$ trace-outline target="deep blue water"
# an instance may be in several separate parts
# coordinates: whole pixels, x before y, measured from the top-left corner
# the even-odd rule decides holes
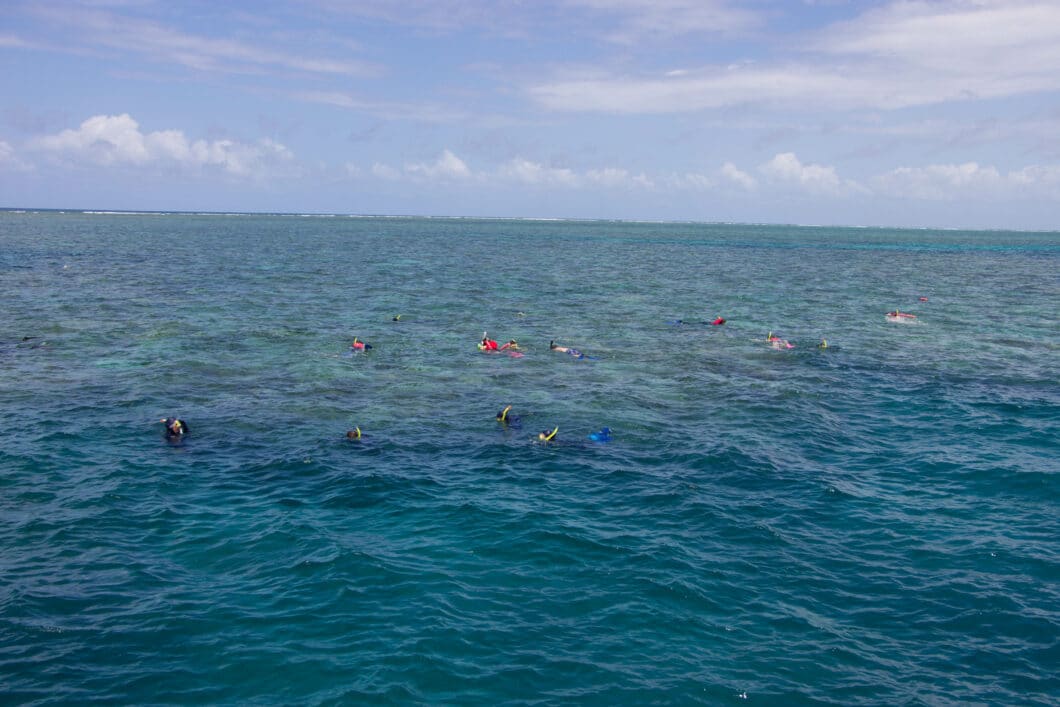
[[[1060,689],[1060,234],[557,221],[0,212],[0,701],[13,703],[478,704],[1056,705]],[[523,358],[477,352],[482,332],[519,341]],[[166,443],[158,419],[173,415],[186,419],[192,432],[181,444]],[[591,355],[586,360],[547,350],[552,339]],[[493,416],[509,403],[520,424],[503,428]],[[918,315],[912,323],[891,323],[883,314],[896,308]],[[764,341],[770,330],[796,346],[776,351]],[[537,432],[557,426],[557,444],[537,443]],[[614,432],[606,445],[586,438],[604,425]],[[374,347],[351,355],[354,335]]]

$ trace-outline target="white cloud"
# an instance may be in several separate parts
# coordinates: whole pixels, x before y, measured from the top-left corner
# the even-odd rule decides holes
[[[655,185],[644,173],[634,174],[625,169],[610,167],[599,169],[591,169],[585,172],[584,177],[587,183],[608,188],[636,188],[653,189]]]
[[[297,53],[288,53],[231,39],[193,35],[158,23],[95,10],[78,10],[72,7],[53,8],[45,5],[35,10],[38,15],[55,23],[76,27],[79,40],[98,46],[104,46],[124,52],[135,52],[155,61],[173,63],[201,71],[235,73],[261,73],[281,69],[320,75],[353,75],[364,76],[378,74],[378,69],[364,62],[307,56]]]
[[[8,142],[0,140],[0,170],[6,171],[19,172],[28,171],[32,169],[32,165],[24,161],[16,155],[14,150]]]
[[[828,196],[836,196],[858,192],[866,192],[864,188],[852,181],[840,179],[834,167],[815,164],[802,164],[794,153],[778,153],[774,158],[760,167],[759,171],[774,183],[792,185],[810,194]]]
[[[800,109],[892,109],[969,100],[999,98],[1060,90],[1060,3],[1025,0],[946,0],[939,2],[908,0],[870,11],[852,21],[837,24],[802,44],[803,56],[785,61],[724,64],[641,73],[588,72],[583,68],[558,72],[552,80],[541,81],[527,88],[528,95],[548,109],[564,111],[592,111],[622,113],[676,113],[750,104]]]
[[[144,133],[137,122],[127,114],[113,116],[99,115],[85,120],[78,128],[39,138],[34,143],[36,149],[62,159],[104,165],[122,165],[194,168],[216,168],[234,176],[247,177],[265,176],[292,162],[294,155],[282,144],[266,139],[250,144],[227,140],[189,140],[180,130],[168,130]]]
[[[718,169],[708,174],[696,172],[674,173],[665,178],[664,183],[668,188],[680,190],[703,191],[712,191],[734,186],[744,191],[752,191],[757,188],[758,182],[754,177],[738,168],[732,162],[726,162]]]
[[[328,105],[360,112],[370,113],[391,120],[440,123],[463,122],[474,117],[481,120],[482,116],[474,115],[460,108],[453,108],[429,102],[414,103],[373,100],[363,100],[347,93],[336,91],[301,91],[290,94],[294,99],[307,102]]]
[[[754,190],[757,186],[757,180],[749,174],[739,169],[732,162],[726,162],[722,167],[720,171],[721,175],[727,180],[735,184],[748,191]]]
[[[814,103],[836,107],[848,107],[859,104],[879,105],[878,76],[860,77],[840,74],[828,68],[818,68],[808,65],[790,65],[771,67],[736,65],[723,67],[708,67],[671,74],[641,77],[621,76],[574,76],[532,86],[528,94],[548,109],[566,111],[592,111],[622,113],[666,113],[695,111],[751,103],[763,103],[786,106],[808,105]]]
[[[408,174],[418,177],[430,179],[465,179],[471,177],[471,172],[465,163],[447,148],[434,163],[421,163],[406,165],[405,169]]]
[[[580,181],[575,173],[570,169],[549,167],[521,158],[516,158],[501,166],[498,173],[502,177],[526,184],[538,186],[577,186]]]
[[[933,201],[945,201],[969,198],[988,200],[1024,197],[1043,197],[1060,199],[1060,166],[1029,166],[1017,171],[1003,173],[993,166],[982,166],[974,161],[961,164],[939,164],[922,167],[900,167],[874,179],[874,184],[878,193],[894,197]]]
[[[480,180],[503,181],[546,188],[654,189],[656,185],[645,173],[633,173],[623,168],[607,167],[587,170],[583,172],[561,167],[550,167],[522,158],[515,158],[489,171],[474,171],[461,159],[449,150],[444,150],[436,161],[406,164],[402,170],[382,163],[375,163],[370,170],[371,175],[377,178],[393,181],[404,179],[420,181],[432,180],[443,181],[448,180],[471,181]],[[357,178],[365,176],[363,171],[354,163],[346,163],[345,170],[348,177]]]
[[[15,35],[9,34],[0,34],[0,48],[32,48],[34,45],[26,41]]]
[[[724,0],[566,0],[562,4],[574,9],[585,8],[597,14],[593,24],[606,27],[609,16],[616,21],[613,29],[604,30],[604,36],[611,41],[632,45],[655,38],[662,39],[693,34],[741,32],[758,25],[760,19],[757,14],[745,9],[734,7]]]
[[[682,174],[672,174],[667,177],[665,181],[667,188],[700,191],[708,191],[713,189],[717,186],[715,178],[699,173],[687,172]]]
[[[913,85],[917,74],[923,77],[915,85],[935,88],[940,98],[952,99],[1000,97],[1059,89],[1060,83],[1060,2],[1038,0],[948,0],[941,2],[920,1],[892,2],[883,8],[868,12],[855,20],[837,25],[824,34],[818,48],[827,53],[856,57],[881,64],[893,71],[896,79],[882,85],[883,93],[899,91],[907,95],[895,95],[897,102],[931,102],[919,97]]]
[[[375,177],[391,181],[397,180],[401,178],[401,172],[394,167],[381,163],[376,162],[372,165],[371,172]]]
[[[569,35],[601,37],[609,41],[630,45],[654,39],[661,40],[689,34],[713,34],[743,31],[760,25],[760,15],[729,0],[541,0],[532,3],[483,0],[360,0],[354,4],[347,0],[310,0],[311,4],[340,16],[349,15],[422,28],[438,34],[483,28],[490,36],[515,37],[541,37],[563,32]]]

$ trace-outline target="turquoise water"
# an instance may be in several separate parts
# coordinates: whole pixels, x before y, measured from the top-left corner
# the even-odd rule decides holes
[[[1060,234],[555,221],[2,212],[0,216],[0,544],[0,693],[12,703],[419,704],[1057,704],[1060,687]],[[478,353],[482,332],[520,341],[523,358]],[[172,414],[186,419],[193,433],[180,445],[166,444],[158,419]],[[508,403],[522,424],[502,429],[493,416]],[[896,307],[919,315],[913,324],[892,324],[883,315]],[[547,350],[551,339],[591,355],[582,360]],[[796,344],[780,352],[763,341],[770,330]],[[536,432],[556,426],[558,444],[538,444]],[[614,430],[607,445],[586,438],[604,425]],[[350,354],[353,336],[373,344],[371,352]],[[344,439],[355,425],[365,432],[360,443]]]

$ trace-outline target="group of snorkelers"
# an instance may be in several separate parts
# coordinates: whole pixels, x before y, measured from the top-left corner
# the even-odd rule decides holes
[[[893,310],[886,313],[885,317],[888,321],[895,322],[916,322],[917,318],[915,314],[901,311],[898,307]],[[774,349],[781,350],[794,348],[795,344],[776,336],[770,331],[766,337],[766,341]],[[822,338],[816,348],[823,349],[828,349],[829,345],[826,339]],[[919,296],[918,301],[923,303],[928,301],[927,296]]]
[[[496,414],[496,420],[505,427],[520,428],[522,422],[521,417],[511,413],[513,405],[508,405]],[[559,443],[558,435],[559,427],[555,426],[551,430],[546,429],[539,432],[536,438],[539,443]],[[603,443],[611,441],[612,437],[611,428],[605,427],[600,430],[589,434],[586,438],[594,442]]]
[[[513,350],[514,351],[520,349],[515,339],[510,339],[507,343],[500,345],[496,340],[489,338],[487,332],[484,332],[481,342],[478,345],[479,350],[489,352]]]
[[[166,439],[172,442],[180,442],[191,430],[186,422],[178,418],[172,417],[159,420],[164,426]],[[519,345],[515,339],[510,339],[502,345],[485,332],[477,348],[483,352],[518,351]],[[508,405],[496,415],[496,419],[506,427],[521,427],[521,420],[519,416],[511,414],[512,405]],[[549,351],[564,353],[578,359],[592,358],[575,348],[556,344],[555,340],[550,340]],[[785,350],[794,348],[795,344],[769,331],[765,340],[775,350]],[[913,321],[917,319],[916,315],[896,309],[886,314],[887,319],[893,321]],[[549,443],[557,441],[558,425],[550,430],[542,430],[537,436],[538,442]],[[606,442],[611,440],[611,429],[606,427],[588,435],[588,439],[597,442]],[[369,351],[373,346],[355,337],[350,347],[352,351]],[[346,439],[353,441],[361,440],[363,435],[359,426],[346,432]],[[708,323],[717,326],[725,324],[726,320],[719,316]],[[828,341],[823,337],[817,345],[820,350],[829,348]],[[928,298],[920,295],[918,301],[927,302]],[[401,314],[391,318],[395,322],[400,321]],[[683,320],[675,320],[673,324],[684,324]],[[24,337],[24,342],[33,337]]]

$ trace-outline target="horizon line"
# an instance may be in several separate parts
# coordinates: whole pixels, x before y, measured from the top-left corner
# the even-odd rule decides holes
[[[886,230],[931,231],[1009,232],[1014,233],[1060,233],[1060,229],[1040,228],[957,227],[953,226],[903,226],[868,224],[804,224],[784,222],[722,221],[711,221],[668,219],[644,219],[585,217],[495,216],[407,214],[275,211],[237,211],[129,209],[22,207],[0,207],[1,213],[48,213],[89,215],[198,216],[260,216],[316,218],[462,220],[501,221],[611,223],[728,226],[761,226],[803,228],[879,229]]]

